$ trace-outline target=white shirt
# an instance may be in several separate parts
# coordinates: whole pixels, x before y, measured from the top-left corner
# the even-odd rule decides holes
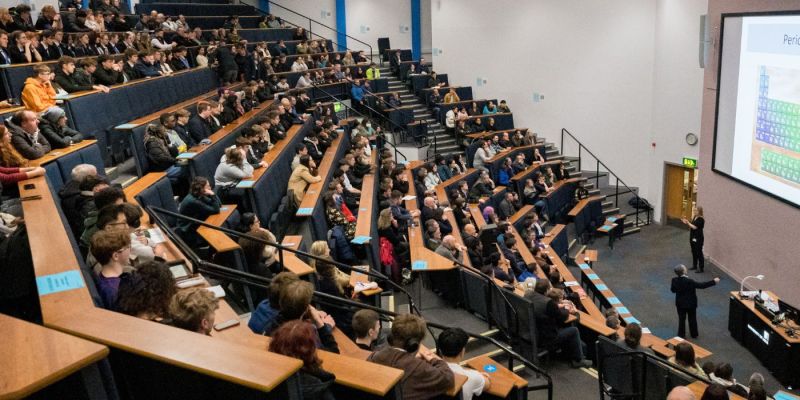
[[[455,126],[455,113],[451,108],[446,114],[446,127],[449,128],[454,128]]]
[[[448,363],[449,368],[455,373],[467,376],[467,380],[462,387],[462,400],[471,400],[474,396],[478,396],[482,394],[485,385],[484,376],[476,370],[470,369],[466,369],[456,363]]]

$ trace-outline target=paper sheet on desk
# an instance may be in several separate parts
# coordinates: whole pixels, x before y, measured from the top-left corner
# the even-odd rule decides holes
[[[225,297],[225,292],[221,285],[217,285],[215,286],[204,288],[207,290],[213,293],[215,297],[216,298],[220,298]]]
[[[151,229],[147,229],[147,234],[149,241],[153,244],[158,244],[163,243],[167,240],[164,236],[162,231],[158,228],[149,228]]]
[[[416,199],[416,196],[406,195],[408,196],[405,196],[401,199],[404,201],[412,200]]]

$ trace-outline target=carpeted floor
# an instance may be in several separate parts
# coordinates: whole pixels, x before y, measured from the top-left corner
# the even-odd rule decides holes
[[[691,258],[687,230],[670,226],[649,225],[637,234],[627,236],[610,251],[604,240],[599,239],[589,247],[599,249],[599,260],[594,264],[593,268],[633,314],[655,334],[663,338],[669,338],[677,334],[677,315],[674,305],[674,294],[669,290],[674,266],[682,263],[691,267]],[[757,371],[766,377],[767,392],[771,394],[780,389],[784,389],[755,357],[731,337],[727,329],[729,296],[730,292],[740,289],[738,283],[707,262],[705,272],[701,274],[690,271],[690,276],[697,280],[709,280],[718,275],[722,280],[718,285],[698,292],[699,304],[698,313],[699,337],[695,342],[714,353],[709,359],[714,362],[730,362],[734,369],[734,377],[740,382],[746,384],[751,374]]]

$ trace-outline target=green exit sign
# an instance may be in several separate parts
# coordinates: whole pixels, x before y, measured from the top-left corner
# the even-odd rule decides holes
[[[692,158],[684,157],[683,156],[682,163],[683,165],[690,168],[697,168],[697,160]]]

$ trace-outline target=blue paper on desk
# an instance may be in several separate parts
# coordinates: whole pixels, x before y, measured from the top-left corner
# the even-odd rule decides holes
[[[587,274],[587,278],[591,280],[595,280],[600,278],[599,277],[597,274],[591,273],[593,274]]]
[[[608,216],[607,221],[612,222],[612,223],[616,221],[618,219],[615,217],[609,217]]]
[[[370,236],[360,235],[355,237],[351,241],[352,243],[357,244],[363,244],[370,240]]]
[[[608,289],[607,285],[603,284],[597,284],[596,286],[597,290],[601,291],[608,290]]]
[[[590,267],[587,263],[582,263],[578,265],[581,270],[585,270],[590,269]]]
[[[428,265],[427,261],[422,260],[418,260],[413,262],[412,266],[412,270],[422,270],[427,269]]]
[[[616,311],[620,314],[630,314],[629,309],[628,311],[627,307],[622,307],[622,306],[620,307],[616,307]]]
[[[298,215],[311,215],[313,211],[313,209],[311,208],[299,208],[297,212]]]
[[[180,154],[175,158],[180,159],[191,159],[195,157],[197,153],[195,152],[186,152]]]
[[[85,286],[80,271],[75,270],[65,272],[47,275],[36,278],[36,282],[40,296],[76,289],[82,288]]]
[[[778,391],[780,392],[775,393],[773,397],[774,400],[796,400],[796,397],[793,397],[793,396],[782,391]]]
[[[610,297],[612,298],[608,298],[609,303],[613,305],[617,304],[621,304],[621,301],[616,297]]]
[[[235,186],[238,188],[252,188],[255,182],[252,180],[242,180]]]
[[[624,321],[629,324],[634,323],[641,325],[640,321],[634,317],[628,317],[624,318]]]
[[[613,227],[609,225],[604,225],[600,228],[603,230],[611,230]]]

